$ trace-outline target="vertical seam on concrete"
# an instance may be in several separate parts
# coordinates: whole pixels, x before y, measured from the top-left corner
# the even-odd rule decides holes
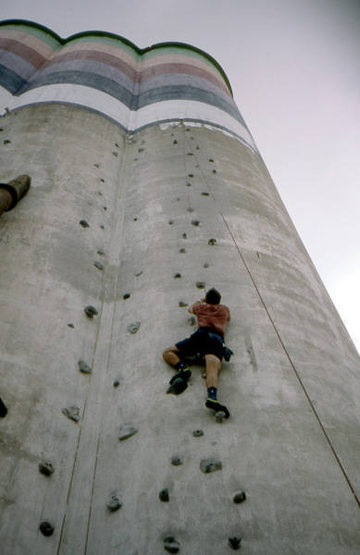
[[[278,339],[285,353],[287,358],[300,385],[314,415],[327,442],[333,454],[352,493],[359,508],[360,508],[360,500],[359,500],[343,465],[340,460],[320,418],[300,376],[285,345],[277,328],[273,320],[262,296],[242,253],[232,232],[222,212],[219,212],[230,235],[233,241],[240,258],[248,274],[260,300],[270,321]]]
[[[90,529],[92,513],[92,506],[98,463],[98,458],[101,434],[102,432],[102,422],[100,422],[98,433],[97,447],[92,482],[91,499],[86,532],[86,538],[85,542],[84,555],[86,555],[88,546],[88,541]],[[109,346],[107,351],[106,368],[106,373],[108,372],[110,360],[110,355],[112,348],[114,331],[116,308],[117,310],[117,304],[115,300],[112,316],[109,342]],[[127,155],[127,134],[124,137],[124,143],[125,147],[121,162],[120,177],[123,175],[126,165],[124,161]],[[119,260],[119,265],[115,281],[115,298],[116,300],[116,295],[120,278],[120,273],[121,260]],[[126,203],[122,203],[123,207],[122,212],[121,237],[120,245],[122,244],[123,238],[123,227],[125,207]],[[117,196],[117,200],[121,193],[121,186],[119,189]]]

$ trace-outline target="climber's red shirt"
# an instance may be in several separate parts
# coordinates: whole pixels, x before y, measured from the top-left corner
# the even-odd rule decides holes
[[[209,304],[202,302],[198,301],[190,307],[189,311],[193,313],[197,316],[198,324],[199,328],[205,327],[212,328],[223,336],[225,335],[226,326],[228,321],[230,321],[230,311],[228,307],[224,305],[218,304]]]

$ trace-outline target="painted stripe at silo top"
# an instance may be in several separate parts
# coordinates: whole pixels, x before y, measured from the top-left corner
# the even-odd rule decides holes
[[[218,67],[200,51],[186,45],[166,44],[149,48],[142,51],[119,37],[102,34],[88,34],[71,38],[66,41],[58,40],[45,28],[33,27],[29,24],[0,26],[0,84],[14,95],[20,96],[24,93],[47,85],[66,84],[81,85],[99,90],[115,98],[131,110],[136,110],[152,104],[170,100],[190,100],[216,106],[242,123],[242,119]]]

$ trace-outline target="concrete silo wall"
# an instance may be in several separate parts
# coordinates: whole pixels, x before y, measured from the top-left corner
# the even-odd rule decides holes
[[[359,519],[359,358],[284,208],[259,154],[250,142],[202,121],[159,122],[134,132],[123,130],[123,124],[83,108],[64,104],[41,104],[21,107],[1,117],[1,181],[5,183],[22,173],[32,176],[32,186],[26,197],[12,210],[0,217],[0,298],[1,396],[10,411],[0,424],[0,541],[4,554],[161,554],[166,536],[175,537],[184,555],[231,553],[227,538],[242,537],[242,553],[358,554],[360,545]],[[220,425],[203,405],[206,393],[201,368],[195,366],[190,387],[178,397],[165,394],[172,371],[161,359],[162,350],[193,331],[194,325],[185,307],[204,295],[200,285],[217,287],[233,313],[226,340],[236,355],[223,367],[218,397],[230,407],[231,418]],[[222,470],[203,474],[199,464],[208,457],[221,461]],[[56,471],[48,478],[38,471],[39,462],[50,461]],[[46,538],[38,529],[43,520],[53,524],[54,534]],[[125,424],[133,426],[138,432],[120,442],[119,435]],[[68,419],[61,409],[78,407],[78,422]],[[123,506],[112,513],[105,505],[115,496]],[[247,500],[239,505],[233,502],[234,493],[246,490]],[[86,305],[93,305],[99,313],[91,319],[83,313]],[[86,362],[93,371],[88,375],[79,371],[78,360]],[[159,500],[159,491],[168,488],[169,502]],[[182,459],[180,466],[170,463],[174,455]],[[133,334],[128,327],[136,322],[139,329]],[[203,430],[203,436],[193,437],[194,430]],[[153,120],[159,115],[153,103]]]

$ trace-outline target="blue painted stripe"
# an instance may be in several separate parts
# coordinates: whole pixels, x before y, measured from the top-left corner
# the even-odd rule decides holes
[[[15,95],[25,84],[26,86],[26,81],[23,79],[16,73],[0,63],[0,84],[12,94]]]

